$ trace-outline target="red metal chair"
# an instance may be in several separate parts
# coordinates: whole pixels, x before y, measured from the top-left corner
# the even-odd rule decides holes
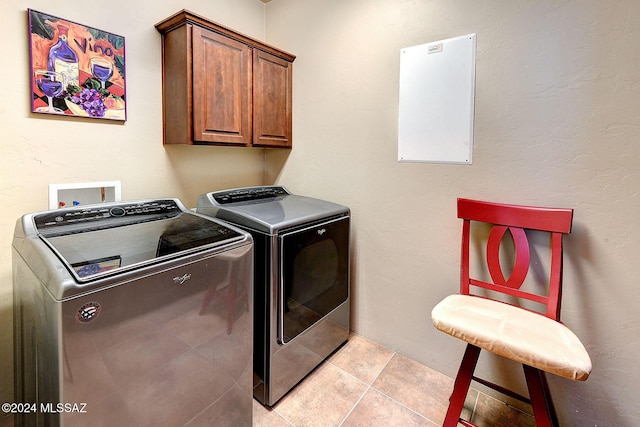
[[[432,322],[437,329],[468,343],[457,375],[443,427],[455,427],[460,423],[465,426],[475,426],[470,422],[459,418],[472,380],[532,405],[537,426],[558,426],[558,421],[545,376],[547,372],[578,381],[586,380],[592,369],[591,361],[583,345],[573,332],[560,322],[560,313],[562,286],[563,235],[571,231],[573,210],[509,205],[462,199],[458,199],[458,217],[463,219],[460,293],[448,296],[432,310]],[[529,398],[475,376],[474,371],[482,348],[522,364],[529,393]],[[535,280],[526,280],[531,262],[531,250],[528,235],[539,233],[524,230],[538,230],[550,235],[550,262],[546,269],[544,291],[529,289],[539,287]],[[475,222],[491,224],[484,257],[477,258],[475,252],[473,260],[482,259],[487,267],[482,269],[474,263],[470,268],[470,240],[480,236],[483,228]],[[506,278],[500,261],[508,259],[510,254],[513,258],[510,276]],[[541,265],[535,264],[536,278],[540,275]],[[515,301],[529,301],[520,306]],[[512,239],[505,238],[508,233]]]

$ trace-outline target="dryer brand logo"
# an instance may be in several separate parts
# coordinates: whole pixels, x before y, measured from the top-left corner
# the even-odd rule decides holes
[[[326,229],[324,228],[317,230],[317,234],[321,236],[325,234],[324,233],[326,232]]]
[[[187,273],[182,276],[178,276],[173,278],[174,283],[179,284],[177,285],[182,285],[188,280],[190,280],[191,276],[191,274]]]
[[[101,309],[101,305],[97,302],[88,302],[79,308],[79,309],[76,313],[76,320],[81,323],[87,323],[95,320],[100,313]]]

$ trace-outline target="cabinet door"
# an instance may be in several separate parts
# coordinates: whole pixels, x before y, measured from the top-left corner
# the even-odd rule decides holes
[[[253,125],[253,146],[292,147],[292,63],[254,48],[253,59],[253,97],[254,106]]]
[[[251,90],[251,49],[246,45],[200,27],[193,26],[192,41],[193,51],[193,140],[199,142],[250,145],[252,139],[251,116],[252,107]]]

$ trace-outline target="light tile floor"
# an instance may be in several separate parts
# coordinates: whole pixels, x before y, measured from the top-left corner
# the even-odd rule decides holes
[[[408,358],[357,335],[352,335],[349,341],[273,407],[269,410],[254,400],[253,427],[321,427],[340,426],[344,427],[407,426],[440,426],[443,421],[453,384],[452,379]],[[473,389],[469,394],[463,416],[482,427],[498,426],[527,427],[536,425],[532,416]]]

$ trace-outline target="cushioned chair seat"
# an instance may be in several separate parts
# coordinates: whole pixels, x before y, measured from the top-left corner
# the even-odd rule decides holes
[[[587,379],[592,368],[591,360],[583,345],[574,333],[563,324],[545,316],[504,303],[475,296],[456,294],[449,296],[435,306],[432,312],[432,320],[435,327],[443,332],[481,348],[516,361],[569,379],[583,381]]]

